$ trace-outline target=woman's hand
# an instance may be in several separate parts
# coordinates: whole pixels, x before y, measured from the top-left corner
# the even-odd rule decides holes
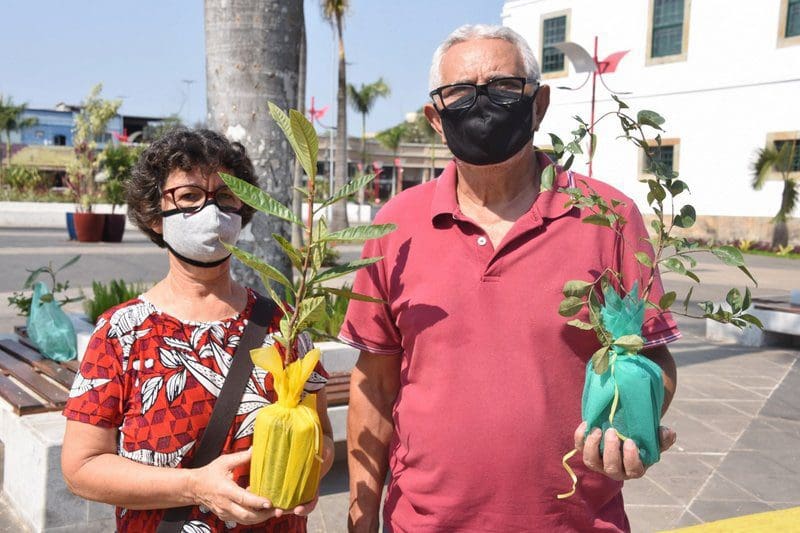
[[[205,506],[222,520],[228,522],[234,522],[244,525],[253,525],[264,521],[274,516],[281,516],[282,510],[273,508],[269,500],[252,493],[236,484],[233,478],[233,470],[241,465],[249,464],[251,456],[251,449],[243,451],[222,455],[206,466],[201,468],[191,470],[189,489],[192,499],[199,505]]]

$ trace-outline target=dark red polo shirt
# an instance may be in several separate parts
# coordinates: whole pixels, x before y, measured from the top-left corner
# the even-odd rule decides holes
[[[353,290],[386,300],[386,305],[351,301],[340,339],[354,347],[375,353],[401,357],[401,387],[393,412],[395,429],[390,448],[391,479],[385,504],[384,518],[394,531],[414,532],[469,531],[479,532],[628,530],[621,492],[622,484],[586,470],[577,458],[572,461],[579,478],[577,494],[563,501],[555,497],[572,485],[561,464],[562,455],[573,448],[573,432],[579,424],[585,365],[599,345],[593,333],[571,328],[557,312],[566,280],[590,280],[609,266],[623,273],[625,286],[645,284],[650,273],[633,259],[636,250],[652,252],[641,217],[632,200],[604,183],[560,171],[555,188],[587,181],[599,194],[625,202],[624,248],[611,229],[582,223],[579,210],[566,208],[567,195],[552,191],[540,193],[530,210],[519,219],[496,250],[483,231],[460,212],[456,199],[456,166],[452,162],[438,179],[403,192],[380,211],[375,223],[396,223],[398,230],[365,246],[365,256],[383,256],[383,260],[358,273]],[[646,321],[644,335],[653,345],[668,342],[680,336],[671,316]],[[663,292],[659,279],[651,297],[657,302]],[[546,166],[550,161],[539,153],[540,162]]]

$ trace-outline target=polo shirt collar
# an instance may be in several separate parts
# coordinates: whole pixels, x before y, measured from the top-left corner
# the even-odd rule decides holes
[[[556,166],[556,176],[552,190],[540,192],[531,208],[531,212],[536,218],[545,219],[554,219],[562,216],[572,209],[567,205],[569,198],[567,194],[557,191],[562,187],[576,187],[576,179],[572,171],[564,171],[561,166]],[[436,218],[442,215],[448,215],[450,219],[460,212],[458,205],[456,192],[457,176],[457,168],[455,160],[451,160],[437,179],[431,206],[431,220],[435,222]],[[553,164],[549,157],[542,151],[536,149],[536,154],[539,164],[542,169]]]

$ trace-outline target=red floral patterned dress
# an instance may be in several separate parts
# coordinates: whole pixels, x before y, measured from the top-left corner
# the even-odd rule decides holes
[[[151,466],[178,468],[190,460],[204,431],[231,364],[232,358],[255,301],[255,293],[249,290],[247,307],[234,317],[223,321],[203,322],[182,321],[161,312],[149,302],[140,297],[109,310],[99,318],[71,391],[64,413],[68,419],[119,430],[118,455]],[[256,410],[275,401],[272,378],[265,370],[255,367],[223,449],[223,454],[243,450],[251,446]],[[182,531],[194,533],[259,531],[264,532],[306,532],[306,518],[288,514],[256,526],[241,526],[224,522],[204,507],[194,507]],[[155,531],[164,510],[131,510],[117,507],[116,512],[118,533],[141,533]],[[316,392],[326,384],[327,373],[319,364],[306,384],[306,392]],[[243,468],[235,473],[236,482],[243,487],[248,485],[249,472]],[[265,346],[273,344],[272,333],[278,330],[279,310],[264,341]]]

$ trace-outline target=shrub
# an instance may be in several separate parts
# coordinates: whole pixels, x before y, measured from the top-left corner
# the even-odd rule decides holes
[[[84,301],[84,309],[91,323],[96,323],[98,317],[107,310],[115,306],[137,297],[143,292],[147,290],[148,285],[144,283],[136,283],[128,285],[124,280],[111,280],[107,285],[101,282],[93,281],[92,285],[93,297]]]

